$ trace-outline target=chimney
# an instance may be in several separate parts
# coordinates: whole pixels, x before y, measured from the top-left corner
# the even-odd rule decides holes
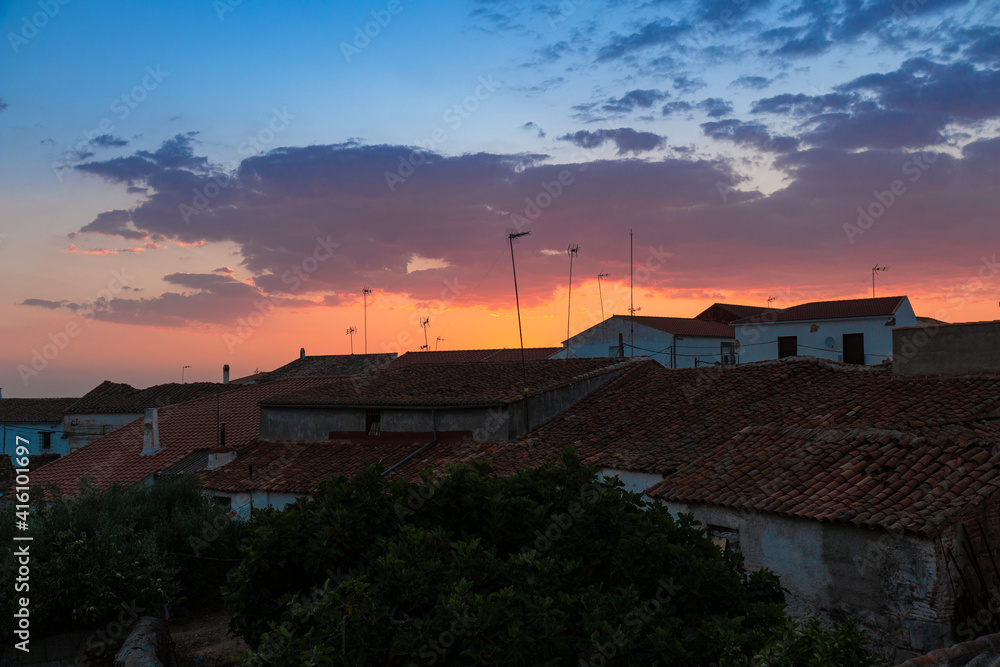
[[[0,388],[0,398],[2,398],[2,388]]]
[[[230,384],[230,367],[227,363],[223,367],[223,384]]]
[[[147,408],[145,412],[143,428],[143,449],[141,455],[144,456],[152,455],[158,452],[162,449],[159,438],[158,417],[158,408]]]
[[[304,347],[302,348],[300,348],[300,360],[306,359],[305,358],[305,351]]]

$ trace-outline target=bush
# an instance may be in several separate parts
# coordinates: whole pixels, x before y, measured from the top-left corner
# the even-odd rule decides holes
[[[561,466],[546,465],[507,477],[496,477],[485,463],[455,468],[439,479],[425,473],[422,483],[386,482],[378,468],[366,468],[350,480],[340,477],[323,484],[313,498],[262,516],[244,547],[244,560],[231,572],[225,596],[233,616],[232,628],[255,647],[248,664],[601,665],[612,660],[621,665],[750,665],[759,653],[788,654],[800,647],[789,633],[782,588],[774,575],[766,571],[747,573],[739,554],[720,552],[689,515],[674,519],[663,506],[647,504],[616,480],[601,481],[596,472],[567,453]]]
[[[13,534],[30,535],[30,590],[18,592],[6,581],[0,590],[0,607],[14,610],[17,597],[29,597],[34,636],[100,628],[126,611],[140,609],[147,614],[161,614],[167,605],[176,606],[186,599],[201,600],[217,594],[228,570],[237,561],[238,543],[247,529],[240,521],[225,521],[213,542],[199,549],[194,548],[208,525],[218,525],[219,510],[200,490],[194,477],[164,478],[151,485],[139,485],[128,488],[114,487],[101,492],[83,483],[79,495],[46,502],[35,492],[26,532],[16,530],[14,504],[10,498],[0,503],[0,538],[6,563],[14,564],[13,550],[22,543],[13,542]],[[14,634],[10,614],[0,617],[0,636],[9,642]]]

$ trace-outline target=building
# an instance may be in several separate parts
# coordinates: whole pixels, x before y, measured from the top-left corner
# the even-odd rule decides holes
[[[161,407],[150,407],[138,418],[53,462],[38,469],[31,476],[32,485],[44,486],[53,485],[63,494],[75,494],[81,480],[87,477],[96,488],[106,488],[114,484],[128,486],[153,479],[158,475],[197,470],[229,460],[222,454],[249,444],[257,438],[260,420],[259,401],[331,382],[331,378],[290,378],[247,385],[218,385],[222,390],[210,395]]]
[[[522,361],[522,350],[518,348],[502,348],[500,349],[486,349],[407,352],[388,364],[386,369],[397,369],[413,364],[466,363],[488,361],[498,362],[507,361]],[[555,346],[544,348],[524,348],[523,357],[527,362],[552,358],[563,349]]]
[[[127,384],[105,381],[67,407],[61,419],[63,432],[67,440],[66,453],[72,452],[142,417],[147,409],[158,408],[231,389],[239,385],[200,382],[196,383],[170,383],[152,386],[145,389],[138,389]]]
[[[735,328],[724,322],[691,318],[613,315],[609,318],[569,338],[557,356],[564,358],[594,358],[648,356],[668,368],[689,368],[704,365],[737,363]]]
[[[880,298],[811,302],[779,310],[771,310],[731,322],[735,329],[741,363],[770,360],[799,355],[805,355],[852,364],[878,364],[892,359],[892,328],[918,325],[918,321],[906,296],[879,297]]]
[[[328,377],[357,375],[372,372],[398,357],[396,353],[384,353],[340,355],[306,355],[305,349],[301,348],[297,359],[273,371],[251,376],[251,381],[272,380],[293,377]]]
[[[732,367],[666,370],[652,363],[636,365],[516,443],[487,442],[465,449],[461,463],[483,458],[503,473],[559,460],[563,447],[574,446],[583,462],[621,479],[628,489],[665,503],[676,513],[691,513],[720,545],[741,551],[750,570],[767,567],[781,577],[793,615],[839,621],[854,615],[884,657],[898,661],[956,640],[955,628],[988,601],[1000,582],[993,565],[1000,557],[1000,375],[934,377],[894,375],[887,366],[865,367],[801,357]]]
[[[67,439],[63,432],[63,411],[77,400],[77,398],[0,398],[0,434],[3,455],[13,456],[18,444],[28,447],[30,457],[45,454],[63,455],[68,453]]]
[[[474,440],[508,441],[516,439],[547,421],[629,368],[630,360],[596,359],[538,360],[523,363],[516,361],[421,364],[406,364],[398,368],[387,367],[371,375],[340,379],[324,386],[262,402],[260,437],[265,440],[315,442],[328,440],[332,434],[348,433],[374,435],[396,433],[469,432]]]
[[[1000,372],[1000,321],[948,324],[938,322],[911,327],[893,329],[893,363],[894,373],[907,375],[972,373],[981,372]]]

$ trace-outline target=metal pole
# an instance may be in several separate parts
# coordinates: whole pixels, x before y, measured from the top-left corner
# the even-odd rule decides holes
[[[601,286],[601,278],[609,276],[610,274],[599,273],[597,277],[598,278],[599,292],[599,296],[601,304],[602,320],[604,322],[605,316],[603,306],[603,298]]]
[[[630,353],[629,358],[634,357],[634,322],[635,312],[634,305],[633,256],[633,230],[630,228]]]
[[[530,234],[530,232],[522,232],[517,234],[511,233],[508,236],[512,260],[512,269],[514,281],[516,306],[518,316],[519,336],[521,352],[522,372],[522,385],[525,402],[525,416],[526,434],[530,429],[530,422],[527,391],[526,368],[523,339],[523,333],[519,305],[519,297],[516,276],[516,267],[513,249],[513,239]]]

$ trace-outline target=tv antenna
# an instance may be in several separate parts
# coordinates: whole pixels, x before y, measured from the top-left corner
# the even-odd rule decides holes
[[[439,343],[445,340],[443,337],[438,336],[436,339],[435,352],[436,350],[437,352]]]
[[[772,302],[776,300],[776,297],[770,296],[767,300],[767,308],[770,309],[771,307]]]
[[[567,331],[567,342],[570,337],[571,305],[572,281],[572,274],[573,258],[578,255],[580,246],[577,244],[569,244],[567,248],[567,253],[570,259],[569,283],[568,298]]]
[[[184,377],[185,369],[193,367],[190,365],[183,365],[182,368],[182,384],[185,382]]]
[[[508,237],[512,261],[512,271],[514,280],[516,305],[518,318],[520,349],[521,347],[522,381],[522,388],[525,399],[525,419],[526,433],[530,431],[530,420],[527,387],[525,353],[524,355],[523,332],[519,304],[519,300],[516,276],[516,267],[513,248],[513,240],[517,239],[530,234],[530,230],[526,232],[512,233],[508,233]]]
[[[346,334],[350,337],[351,345],[351,355],[353,355],[353,335],[357,333],[356,327],[352,326],[346,329]]]
[[[374,291],[369,287],[365,286],[363,289],[364,317],[364,352],[367,356],[368,351],[367,350],[367,296]]]
[[[875,278],[877,273],[887,271],[890,267],[880,267],[877,263],[876,266],[872,268],[872,298],[875,298]]]
[[[601,277],[608,277],[611,275],[608,273],[599,273],[597,277],[599,289],[599,296],[601,304],[602,322],[605,318],[603,304],[603,298],[601,286]]]
[[[427,340],[427,329],[429,326],[429,316],[420,321],[420,326],[424,329],[425,345],[419,348],[424,351],[429,351],[429,344]]]
[[[642,307],[634,307],[630,306],[629,311],[632,316],[634,316],[636,312],[642,311]]]

